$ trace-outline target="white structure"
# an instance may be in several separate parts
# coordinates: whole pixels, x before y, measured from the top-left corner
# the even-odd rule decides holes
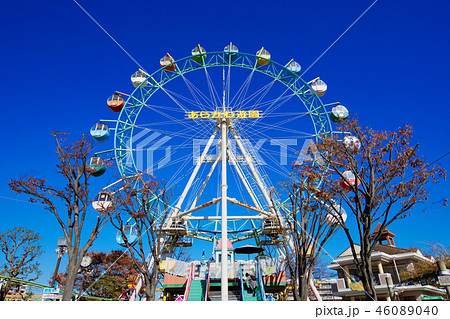
[[[403,282],[400,274],[404,271],[413,269],[416,262],[423,261],[433,263],[434,259],[425,257],[417,248],[406,249],[396,247],[393,238],[395,235],[386,229],[382,234],[378,243],[376,243],[371,258],[374,278],[375,288],[378,300],[391,300],[388,290],[388,279],[391,278],[393,283],[392,291],[396,300],[408,301],[421,300],[422,297],[433,296],[441,296],[445,298],[446,294],[445,290],[432,285],[425,281],[420,284],[412,282]],[[347,300],[366,300],[365,292],[357,288],[359,280],[350,247],[338,256],[328,268],[337,271],[338,277],[335,287],[334,295],[342,297],[344,301]],[[356,252],[359,253],[360,249],[360,245],[355,245]],[[379,231],[380,223],[375,229],[374,233]],[[388,241],[384,245],[382,241]]]

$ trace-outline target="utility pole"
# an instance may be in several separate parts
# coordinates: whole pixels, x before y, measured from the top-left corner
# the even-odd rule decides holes
[[[54,273],[52,277],[52,282],[51,280],[50,286],[53,287],[55,283],[62,256],[67,252],[66,240],[63,236],[63,238],[59,238],[58,241],[57,246],[60,247],[56,249],[55,252],[58,256],[58,258]]]

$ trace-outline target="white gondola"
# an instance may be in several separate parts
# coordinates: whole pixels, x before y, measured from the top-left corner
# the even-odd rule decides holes
[[[332,226],[335,226],[345,222],[347,218],[347,215],[345,209],[340,205],[336,203],[332,203],[329,207],[328,205],[325,210],[326,210],[327,214],[325,219],[326,223]]]
[[[125,236],[130,246],[134,246],[138,241],[139,237],[138,236],[138,232],[136,227],[132,225],[124,225],[122,229]],[[119,245],[123,247],[127,247],[127,245],[122,236],[122,233],[119,229],[116,234],[116,241]]]
[[[93,202],[92,200],[92,205],[94,209],[98,212],[103,213],[107,213],[111,211],[114,207],[113,199],[111,195],[107,192],[101,192],[95,196]]]
[[[343,141],[345,148],[349,150],[349,151],[356,152],[361,148],[361,143],[357,137],[348,135],[350,136],[346,136]]]
[[[131,81],[134,87],[138,87],[140,84],[144,82],[144,86],[148,84],[147,80],[148,74],[144,71],[140,69],[134,73],[131,77]]]
[[[327,86],[325,82],[319,79],[318,79],[311,84],[311,88],[314,90],[317,95],[317,96],[321,97],[325,94],[327,90]]]

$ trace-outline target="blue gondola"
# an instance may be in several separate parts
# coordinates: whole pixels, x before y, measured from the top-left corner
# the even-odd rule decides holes
[[[91,136],[97,141],[99,142],[103,142],[107,140],[110,136],[110,132],[108,127],[107,125],[100,122],[99,122],[92,127],[90,131]]]
[[[298,74],[301,70],[301,65],[295,61],[291,60],[286,66],[287,69],[289,73],[288,76],[290,75],[291,76],[295,74]]]
[[[225,47],[224,50],[224,57],[226,61],[232,61],[236,59],[238,55],[237,54],[239,50],[238,50],[237,46],[234,45],[230,43],[230,44]]]
[[[130,246],[134,246],[138,241],[138,233],[136,227],[132,225],[124,225],[123,228],[123,232]],[[119,230],[116,234],[116,241],[119,245],[123,247],[127,247],[127,246],[122,236],[122,232]]]

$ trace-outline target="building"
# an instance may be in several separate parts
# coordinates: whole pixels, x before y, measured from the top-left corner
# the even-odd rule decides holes
[[[333,287],[336,287],[337,283],[337,279],[333,278],[334,279],[322,279],[316,280],[314,281],[314,285],[316,289],[322,300],[323,301],[341,301],[343,297],[339,296],[338,296],[333,293]],[[310,292],[309,296],[309,300],[313,301],[317,301],[317,298],[314,293]]]
[[[414,269],[414,264],[420,261],[433,263],[436,260],[424,256],[419,249],[415,248],[406,249],[396,247],[393,239],[395,235],[385,228],[379,240],[375,245],[372,255],[372,267],[376,293],[379,300],[394,300],[411,301],[420,300],[424,297],[435,296],[440,296],[446,298],[446,290],[437,287],[436,280],[425,280],[421,282],[410,281],[406,282],[401,279],[401,272]],[[334,288],[334,295],[341,297],[345,300],[366,300],[364,292],[354,264],[350,246],[334,260],[332,264],[328,266],[329,269],[337,271],[338,278]],[[381,226],[379,223],[373,232],[372,237],[376,234]],[[388,291],[388,282],[392,279],[391,292]],[[355,245],[356,252],[359,253],[360,249],[360,245]]]

